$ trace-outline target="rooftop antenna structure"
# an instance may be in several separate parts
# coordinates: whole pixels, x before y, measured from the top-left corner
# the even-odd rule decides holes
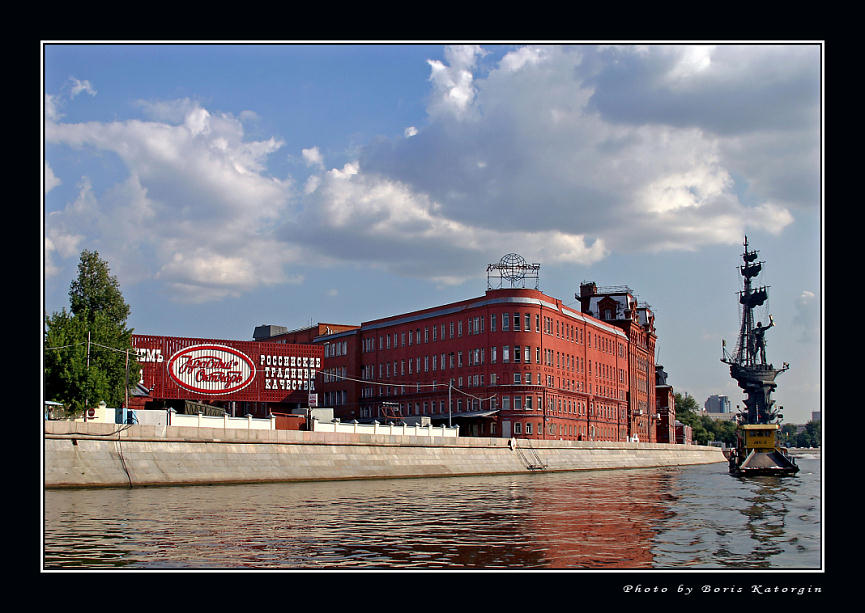
[[[502,257],[499,262],[487,265],[487,289],[501,289],[506,281],[510,287],[526,288],[526,279],[534,279],[534,289],[538,290],[540,264],[536,263],[529,264],[523,257],[515,253],[509,253]],[[497,279],[497,286],[494,285]]]

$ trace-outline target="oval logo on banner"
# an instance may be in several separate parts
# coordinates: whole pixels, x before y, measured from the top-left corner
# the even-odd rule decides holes
[[[255,374],[255,366],[251,359],[241,352],[228,346],[209,344],[202,344],[188,347],[177,352],[169,359],[167,366],[169,375],[177,384],[186,389],[208,395],[222,395],[235,392],[247,386],[253,381]]]

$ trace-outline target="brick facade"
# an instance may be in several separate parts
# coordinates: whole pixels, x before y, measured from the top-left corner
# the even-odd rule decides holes
[[[625,319],[600,320],[585,310],[568,307],[559,300],[532,289],[489,289],[484,296],[376,320],[315,337],[312,342],[325,346],[319,385],[320,405],[333,407],[335,416],[343,420],[384,421],[386,409],[393,409],[403,417],[427,416],[433,423],[459,424],[463,435],[573,440],[656,441],[655,381],[653,316],[647,308],[636,309]]]

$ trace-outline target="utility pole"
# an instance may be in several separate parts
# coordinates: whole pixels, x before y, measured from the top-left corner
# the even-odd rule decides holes
[[[87,354],[86,362],[87,374],[87,387],[89,390],[89,383],[90,361],[90,354],[91,334],[88,329]],[[89,404],[89,399],[85,393],[85,414],[84,418],[86,422],[87,409],[87,405]]]
[[[128,395],[129,387],[129,351],[127,347],[126,352],[125,367],[126,371],[125,386],[125,408],[129,411],[129,399]]]
[[[448,393],[448,426],[450,429],[451,425],[452,408],[451,410],[452,402],[452,398],[451,393],[453,380],[449,378]]]

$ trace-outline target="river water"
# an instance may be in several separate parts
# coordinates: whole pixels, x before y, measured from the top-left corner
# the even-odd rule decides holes
[[[303,483],[68,490],[44,491],[43,569],[58,569],[349,569],[769,569],[800,570],[821,569],[821,460],[802,458],[797,476],[737,478],[729,475],[725,463],[689,467],[491,476]]]

